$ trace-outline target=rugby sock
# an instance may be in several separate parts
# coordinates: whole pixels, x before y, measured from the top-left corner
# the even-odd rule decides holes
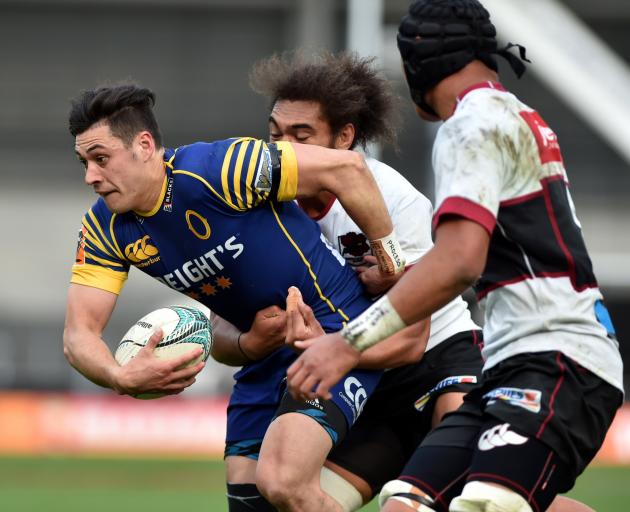
[[[233,484],[227,483],[227,490],[228,508],[229,512],[275,512],[276,510],[259,492],[255,484]]]

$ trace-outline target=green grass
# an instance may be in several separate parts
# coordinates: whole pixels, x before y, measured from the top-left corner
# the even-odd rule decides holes
[[[0,512],[117,512],[138,511],[165,512],[195,510],[211,512],[221,512],[227,509],[224,494],[224,477],[222,461],[66,458],[0,458]],[[580,478],[571,496],[588,504],[599,512],[612,512],[628,510],[630,501],[630,468],[616,468],[592,467]],[[374,501],[362,510],[366,512],[374,512],[378,509]]]

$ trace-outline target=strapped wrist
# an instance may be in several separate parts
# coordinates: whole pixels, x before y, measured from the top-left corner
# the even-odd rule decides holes
[[[369,241],[372,251],[378,262],[379,269],[383,274],[390,275],[397,274],[404,271],[405,267],[405,258],[401,247],[395,235],[394,231],[388,235],[379,239]]]
[[[344,339],[350,346],[359,351],[362,352],[386,338],[394,334],[407,326],[393,307],[386,294],[356,318],[350,322],[342,329],[341,334]]]

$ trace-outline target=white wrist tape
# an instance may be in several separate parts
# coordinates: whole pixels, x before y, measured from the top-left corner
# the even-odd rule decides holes
[[[402,272],[405,268],[405,258],[401,247],[396,237],[394,231],[387,236],[376,240],[370,240],[370,244],[373,254],[377,258],[379,268],[383,274],[392,275]]]
[[[406,327],[406,325],[393,307],[386,294],[382,297],[369,308],[356,318],[350,322],[342,329],[341,334],[348,344],[357,350],[361,352]]]

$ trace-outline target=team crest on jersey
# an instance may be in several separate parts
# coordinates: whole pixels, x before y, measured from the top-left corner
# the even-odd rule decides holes
[[[523,408],[531,412],[536,413],[540,412],[541,406],[541,391],[532,389],[526,389],[506,387],[499,388],[495,388],[482,397],[488,399],[488,405],[494,404],[497,400],[501,400],[505,401],[511,405]]]
[[[186,221],[189,229],[196,237],[202,240],[207,240],[210,236],[212,231],[206,218],[201,215],[193,210],[187,210],[185,214]]]
[[[78,236],[76,253],[75,262],[76,265],[85,265],[85,238],[87,230],[85,226],[81,226],[83,227],[79,231]]]
[[[160,261],[159,253],[157,247],[151,244],[149,235],[145,235],[144,237],[126,246],[124,252],[127,259],[139,268],[143,268]]]
[[[472,384],[477,384],[477,377],[473,375],[465,375],[463,376],[453,376],[445,378],[436,384],[433,388],[418,399],[414,405],[417,411],[422,412],[433,395],[442,390],[450,386],[463,383]]]
[[[261,157],[254,181],[256,190],[263,192],[270,192],[272,187],[272,172],[273,166],[269,149],[265,147],[261,153]]]
[[[338,242],[341,254],[351,265],[356,266],[361,265],[364,261],[364,256],[371,253],[367,238],[363,233],[350,232],[343,235],[338,236]]]

